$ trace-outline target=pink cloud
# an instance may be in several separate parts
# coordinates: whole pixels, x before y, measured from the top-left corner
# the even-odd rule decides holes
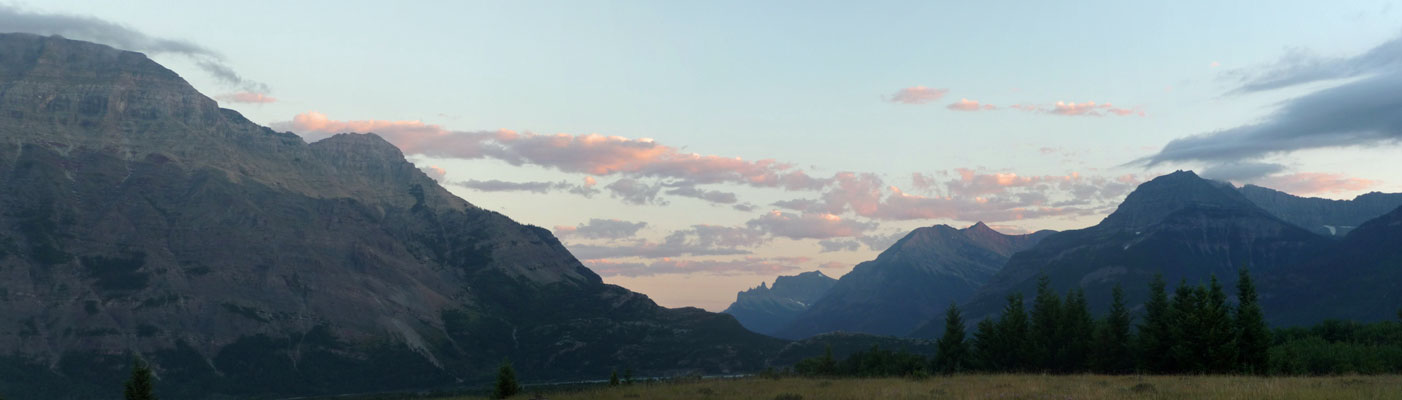
[[[698,274],[721,275],[749,274],[774,275],[800,269],[797,264],[809,261],[809,259],[801,257],[778,257],[772,258],[746,257],[741,259],[725,260],[691,260],[667,258],[649,263],[625,262],[608,259],[588,259],[580,261],[602,276],[626,276],[631,277],[673,274]]]
[[[1378,185],[1379,181],[1360,178],[1347,177],[1341,174],[1323,173],[1304,173],[1277,175],[1257,179],[1254,183],[1258,185],[1271,188],[1298,195],[1340,194],[1363,191]]]
[[[997,110],[996,106],[989,104],[982,104],[975,100],[970,100],[966,98],[951,104],[946,107],[951,110],[961,111]]]
[[[1067,116],[1104,116],[1106,112],[1116,115],[1121,116],[1137,115],[1142,116],[1146,115],[1144,111],[1139,109],[1126,109],[1116,107],[1109,103],[1098,104],[1094,102],[1077,103],[1073,102],[1068,103],[1059,101],[1049,109],[1045,111],[1052,114]]]
[[[297,115],[291,122],[273,124],[274,128],[294,131],[313,141],[341,132],[373,132],[399,147],[404,153],[438,157],[471,159],[488,158],[501,160],[513,165],[539,165],[567,172],[585,173],[598,176],[609,175],[678,179],[697,184],[718,183],[737,183],[759,187],[777,187],[792,190],[815,190],[824,187],[828,181],[812,177],[793,165],[769,159],[753,160],[683,152],[678,148],[662,145],[646,138],[635,139],[594,134],[574,135],[563,134],[542,135],[505,130],[468,132],[451,130],[417,121],[335,121],[316,111]]]
[[[775,210],[760,217],[746,222],[749,227],[774,235],[794,239],[821,239],[857,236],[864,232],[875,228],[877,224],[869,222],[863,222],[845,218],[833,214],[821,213],[813,213],[793,214]]]
[[[437,166],[431,166],[422,167],[421,169],[424,173],[436,181],[443,181],[446,175],[446,171],[444,168]]]
[[[260,104],[273,103],[277,101],[277,99],[262,93],[244,92],[235,92],[237,93],[232,93],[215,96],[216,100],[233,103],[253,103]]]
[[[899,90],[892,95],[889,100],[891,102],[907,104],[924,104],[936,101],[943,97],[950,89],[942,89],[930,88],[922,86],[916,86]]]

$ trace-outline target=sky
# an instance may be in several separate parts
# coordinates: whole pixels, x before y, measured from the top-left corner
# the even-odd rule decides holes
[[[1068,3],[881,1],[533,2],[103,2],[48,0],[0,3],[0,30],[63,35],[147,54],[250,120],[315,141],[340,132],[375,132],[401,148],[409,159],[455,194],[474,204],[553,231],[575,255],[607,281],[641,292],[665,306],[723,310],[739,292],[775,277],[816,269],[837,278],[917,227],[944,224],[962,228],[981,220],[1007,234],[1083,228],[1099,222],[1139,183],[1175,169],[1191,169],[1206,177],[1269,187],[1304,196],[1346,199],[1369,191],[1402,192],[1402,31],[1402,4],[1396,1],[1163,2],[1092,1]]]

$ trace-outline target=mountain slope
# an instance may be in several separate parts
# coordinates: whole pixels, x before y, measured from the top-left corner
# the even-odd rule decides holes
[[[482,383],[506,356],[526,379],[597,377],[624,366],[650,375],[678,371],[735,372],[761,368],[763,358],[784,343],[745,331],[732,317],[691,309],[665,310],[642,295],[605,283],[571,256],[549,232],[474,206],[450,194],[411,165],[395,147],[373,135],[343,134],[308,145],[296,136],[259,127],[197,92],[176,75],[139,54],[56,37],[0,34],[0,264],[0,371],[0,394],[24,398],[89,398],[110,396],[134,354],[153,362],[164,398],[345,393]]]
[[[761,286],[737,293],[737,300],[722,313],[732,315],[744,326],[752,331],[769,335],[774,334],[825,294],[834,286],[836,280],[825,275],[820,271],[811,271],[792,276],[781,276],[776,278],[772,288],[767,286],[762,281]]]
[[[1128,196],[1115,212],[1093,227],[1053,234],[1032,248],[1014,255],[997,275],[975,295],[964,310],[966,317],[974,321],[997,314],[1010,293],[1024,293],[1030,300],[1038,275],[1045,274],[1059,293],[1075,288],[1085,289],[1093,313],[1107,310],[1112,288],[1121,284],[1132,309],[1147,299],[1147,286],[1155,274],[1162,274],[1172,288],[1182,281],[1197,285],[1215,274],[1229,289],[1235,284],[1238,267],[1248,267],[1257,275],[1268,274],[1304,258],[1316,256],[1330,246],[1330,240],[1278,219],[1253,204],[1228,184],[1205,180],[1190,172],[1180,171],[1145,182]],[[933,319],[913,334],[920,337],[936,337],[942,329],[943,320]]]
[[[1314,324],[1327,319],[1335,319],[1370,322],[1397,319],[1402,309],[1402,254],[1402,207],[1387,214],[1362,224],[1324,255],[1285,269],[1262,282],[1262,300],[1266,315],[1272,324],[1282,326]]]
[[[950,303],[965,300],[998,271],[1011,255],[1036,243],[1051,232],[1043,232],[1027,235],[1002,235],[981,222],[962,230],[943,225],[916,229],[883,252],[874,260],[859,264],[849,273],[840,278],[832,290],[780,332],[780,337],[801,338],[832,331],[842,331],[889,335],[904,335],[920,323],[936,315],[941,315]]]
[[[1360,195],[1351,200],[1338,200],[1300,197],[1272,189],[1251,185],[1246,185],[1238,190],[1254,203],[1281,219],[1317,233],[1327,236],[1343,237],[1351,230],[1365,222],[1383,215],[1402,206],[1402,193],[1380,193],[1376,192]]]

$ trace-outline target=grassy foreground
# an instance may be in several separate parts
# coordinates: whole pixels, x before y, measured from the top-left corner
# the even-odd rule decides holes
[[[1313,377],[1168,376],[1038,375],[962,375],[918,380],[893,378],[881,379],[824,379],[790,378],[775,380],[755,378],[645,384],[611,388],[606,387],[554,392],[529,387],[516,399],[530,399],[538,395],[551,400],[656,399],[749,399],[772,400],[865,399],[1225,399],[1402,399],[1402,375]],[[472,398],[458,397],[451,400],[464,400]]]

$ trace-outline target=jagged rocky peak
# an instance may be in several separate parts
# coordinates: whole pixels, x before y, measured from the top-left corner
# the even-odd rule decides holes
[[[1246,185],[1239,189],[1240,193],[1257,205],[1279,218],[1296,225],[1326,236],[1343,237],[1356,227],[1371,219],[1375,218],[1402,206],[1402,193],[1387,193],[1373,192],[1357,196],[1351,200],[1340,200],[1302,197],[1272,189],[1253,185]]]
[[[1239,193],[1228,183],[1208,180],[1200,177],[1193,172],[1180,170],[1173,173],[1161,176],[1142,184],[1123,201],[1116,211],[1105,218],[1101,226],[1125,229],[1139,229],[1163,220],[1167,216],[1185,208],[1199,206],[1222,208],[1241,208],[1254,209],[1258,207]]]

